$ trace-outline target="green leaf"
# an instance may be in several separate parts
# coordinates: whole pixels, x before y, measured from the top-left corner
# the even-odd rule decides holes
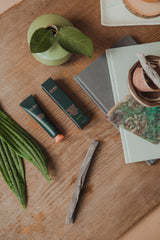
[[[50,30],[46,28],[40,28],[34,32],[31,38],[30,45],[31,53],[38,53],[43,52],[47,50],[52,46],[54,38],[54,35],[51,30]]]
[[[0,139],[1,139],[9,145],[11,149],[15,152],[21,157],[29,161],[37,167],[48,181],[50,182],[50,180],[48,172],[47,164],[45,156],[42,151],[38,144],[30,135],[30,134],[21,127],[12,119],[3,112],[0,109]]]
[[[24,209],[25,207],[25,201],[26,185],[25,180],[23,163],[21,158],[1,139],[0,140],[0,171],[5,181],[10,188],[15,194],[22,205]]]
[[[90,59],[92,57],[93,53],[93,45],[91,39],[82,33],[82,32],[75,28],[70,26],[65,26],[60,28],[57,37],[57,39],[60,45],[66,50],[72,53],[87,55]]]

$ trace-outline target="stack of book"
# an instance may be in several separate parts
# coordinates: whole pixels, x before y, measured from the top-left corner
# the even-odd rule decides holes
[[[127,85],[128,72],[131,67],[137,60],[136,53],[138,52],[142,52],[147,55],[160,55],[158,52],[160,48],[160,42],[145,44],[139,44],[137,45],[133,38],[128,35],[122,39],[115,44],[113,48],[106,50],[106,52],[80,73],[74,77],[75,80],[95,103],[104,114],[106,115],[109,110],[118,102],[126,98],[129,93]],[[160,144],[157,145],[150,143],[143,139],[125,130],[120,128],[120,131],[124,154],[126,164],[127,163],[146,161],[150,165],[154,163],[159,158],[160,154]]]

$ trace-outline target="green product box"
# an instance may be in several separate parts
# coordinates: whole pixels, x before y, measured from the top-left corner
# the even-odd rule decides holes
[[[62,90],[55,82],[52,78],[50,78],[47,80],[41,85],[43,90],[47,93],[64,112],[68,115],[77,126],[81,129],[90,121],[89,119],[78,107]]]

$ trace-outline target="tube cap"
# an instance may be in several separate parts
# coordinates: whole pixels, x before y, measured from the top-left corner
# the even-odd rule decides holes
[[[64,137],[63,135],[59,134],[55,137],[55,142],[57,143],[61,141]]]

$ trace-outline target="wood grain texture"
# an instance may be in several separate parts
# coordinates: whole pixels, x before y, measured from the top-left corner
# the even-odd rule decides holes
[[[91,100],[82,90],[72,78],[81,71],[108,48],[127,33],[132,35],[140,43],[156,41],[160,40],[160,26],[116,27],[105,27],[100,25],[100,11],[99,0],[73,0],[52,0],[24,0],[23,2],[8,11],[0,17],[1,52],[0,57],[0,105],[7,113],[30,133],[43,147],[48,160],[50,174],[53,178],[53,183],[49,185],[39,171],[25,160],[28,201],[26,210],[22,210],[20,204],[0,176],[0,240],[22,240],[27,239],[42,240],[46,239],[59,240],[107,240],[116,239],[151,209],[160,202],[160,163],[150,167],[143,163],[125,165],[119,132],[109,123]],[[40,64],[32,57],[27,45],[26,36],[28,27],[35,18],[45,13],[55,13],[65,16],[77,27],[92,38],[95,50],[91,60],[84,56],[73,56],[69,62],[61,66],[51,67]],[[92,120],[83,130],[79,130],[72,122],[41,89],[41,84],[50,76],[57,81],[62,88]],[[76,222],[72,225],[65,225],[65,219],[77,176],[85,154],[90,144],[91,139],[97,139],[102,142],[96,152],[81,202]],[[18,104],[30,94],[35,94],[38,100],[46,110],[53,121],[65,136],[64,142],[57,144]]]

